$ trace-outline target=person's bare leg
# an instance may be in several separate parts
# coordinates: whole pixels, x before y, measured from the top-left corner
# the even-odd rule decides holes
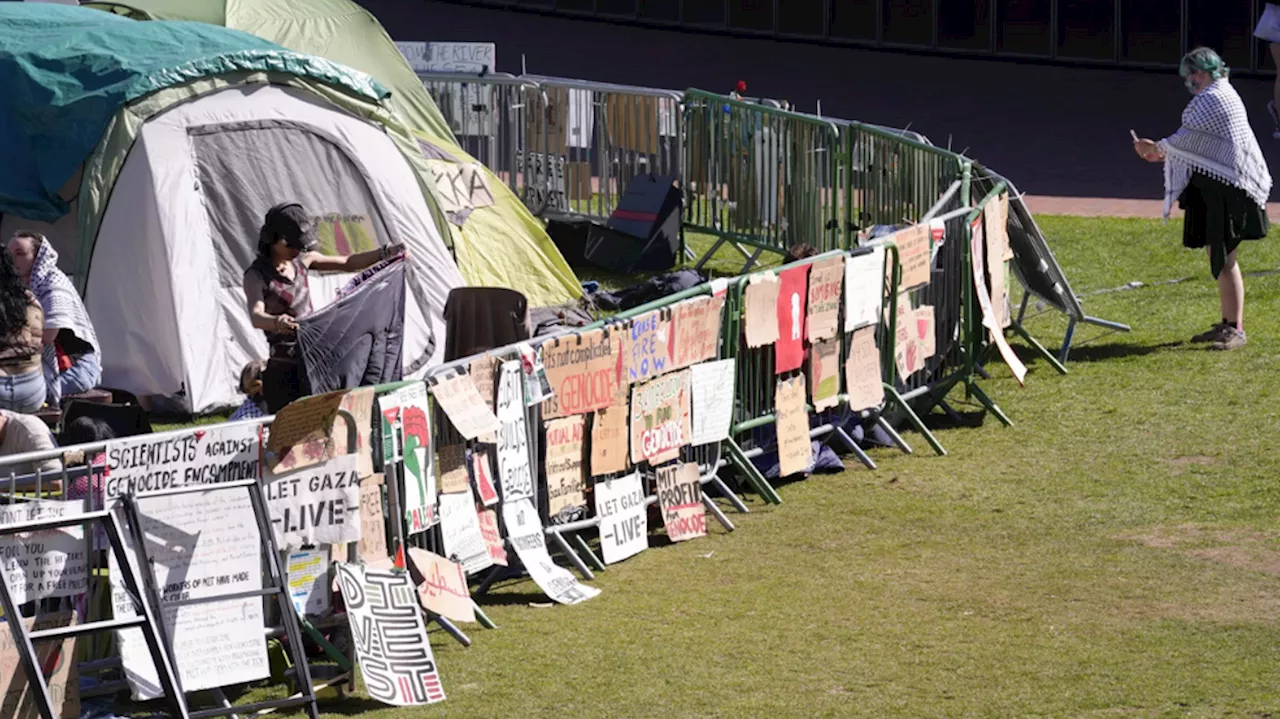
[[[1234,250],[1226,256],[1224,266],[1218,278],[1218,283],[1222,313],[1223,318],[1243,331],[1244,288],[1242,274],[1237,261],[1237,254]]]

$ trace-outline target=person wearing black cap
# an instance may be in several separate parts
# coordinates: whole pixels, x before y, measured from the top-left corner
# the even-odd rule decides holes
[[[265,333],[271,353],[262,375],[263,393],[269,413],[275,414],[292,400],[309,395],[309,389],[299,361],[296,341],[297,319],[312,310],[307,276],[309,271],[326,272],[357,272],[404,251],[403,245],[387,245],[371,251],[345,256],[327,256],[315,251],[315,228],[312,220],[301,204],[290,202],[277,205],[267,212],[260,232],[256,260],[245,270],[243,284],[252,325]]]

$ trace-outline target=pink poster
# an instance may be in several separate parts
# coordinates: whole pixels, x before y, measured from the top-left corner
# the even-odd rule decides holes
[[[803,364],[807,294],[807,282],[810,265],[806,264],[781,270],[779,274],[780,288],[776,306],[779,338],[775,344],[775,373],[780,374],[801,368]]]

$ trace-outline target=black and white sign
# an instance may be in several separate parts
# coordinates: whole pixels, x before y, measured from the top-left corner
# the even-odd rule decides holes
[[[497,407],[497,415],[501,426],[497,451],[501,495],[504,502],[512,502],[524,499],[532,499],[534,495],[534,485],[530,464],[527,427],[523,397],[523,385],[521,363],[517,360],[503,363],[500,368]]]
[[[536,510],[528,499],[515,502],[504,502],[501,509],[509,541],[535,583],[554,601],[564,604],[575,604],[597,596],[601,590],[580,583],[565,569],[554,564],[549,557],[542,525]]]
[[[264,487],[273,528],[280,549],[297,548],[307,545],[340,544],[360,541],[359,497],[360,487],[357,468],[357,455],[339,455],[326,463],[268,478]]]
[[[65,528],[0,536],[0,569],[16,604],[45,598],[78,596],[87,590],[88,567],[87,546],[83,525]],[[59,518],[83,514],[84,500],[68,501],[38,500],[0,506],[0,525]]]
[[[595,483],[594,491],[603,559],[606,564],[618,563],[648,548],[647,511],[643,486],[639,472],[626,476],[609,480],[600,480]]]
[[[258,478],[260,474],[260,448],[259,425],[253,424],[203,426],[183,432],[163,435],[144,435],[108,442],[106,447],[107,469],[104,481],[105,507],[112,509],[121,495],[153,492],[194,485],[213,484]]]

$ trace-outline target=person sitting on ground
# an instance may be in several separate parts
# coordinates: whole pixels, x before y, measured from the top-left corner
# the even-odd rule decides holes
[[[247,396],[245,400],[230,417],[228,421],[238,421],[269,416],[266,407],[262,377],[265,363],[260,360],[253,360],[246,364],[240,374],[239,383],[240,391]]]
[[[44,313],[39,302],[20,277],[8,253],[0,253],[0,408],[21,413],[35,413],[44,405],[46,398],[45,378],[41,367],[42,337]]]
[[[57,408],[65,396],[85,392],[97,386],[102,375],[100,351],[96,334],[81,298],[71,281],[57,266],[58,254],[45,237],[36,231],[19,230],[8,242],[8,251],[18,272],[38,300],[44,313],[42,361],[48,404]]]
[[[357,272],[405,251],[403,244],[386,245],[374,250],[347,256],[327,256],[315,251],[314,222],[300,203],[288,202],[274,206],[267,212],[260,230],[256,259],[244,272],[243,284],[252,325],[264,332],[271,352],[262,375],[264,398],[268,411],[273,414],[295,399],[307,396],[311,392],[300,359],[296,336],[298,318],[310,312],[312,307],[308,282],[308,272]]]
[[[63,447],[73,447],[80,445],[99,443],[116,438],[116,434],[107,422],[96,417],[82,416],[74,419],[64,428],[59,439],[59,445]],[[67,489],[66,497],[70,500],[83,499],[90,496],[90,485],[92,484],[92,496],[98,497],[102,496],[103,471],[90,471],[92,478],[91,484],[87,475],[75,478]],[[88,457],[84,451],[75,450],[64,454],[64,461],[68,467],[91,465],[96,468],[104,468],[106,463],[105,451],[95,451]]]
[[[47,425],[37,417],[0,408],[0,456],[8,456],[55,449],[53,436]],[[43,461],[3,465],[0,476],[6,475],[11,472],[18,476],[36,473],[37,469],[47,472],[57,472],[61,467],[56,459],[51,458]],[[0,479],[0,491],[8,491],[7,478]],[[30,483],[19,484],[19,490]],[[46,480],[44,487],[51,487]]]

